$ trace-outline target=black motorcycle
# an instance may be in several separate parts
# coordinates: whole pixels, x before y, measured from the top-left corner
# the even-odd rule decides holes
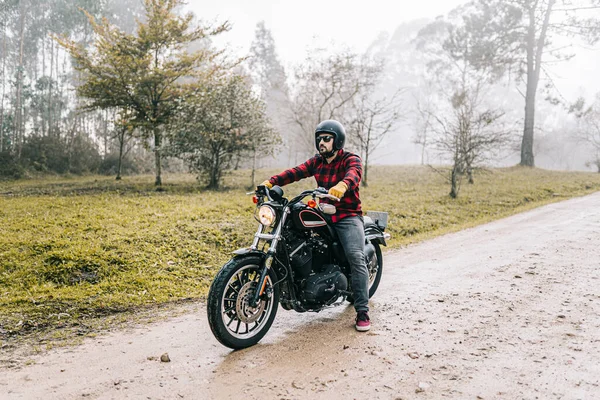
[[[317,312],[329,307],[342,304],[346,300],[353,301],[351,287],[351,270],[329,216],[336,213],[335,206],[326,202],[317,203],[317,199],[339,200],[322,188],[305,191],[290,200],[283,197],[283,189],[277,185],[270,189],[260,185],[254,194],[253,200],[257,205],[255,216],[260,223],[251,246],[234,252],[234,257],[221,268],[211,285],[208,296],[208,319],[213,334],[224,345],[233,349],[245,348],[256,344],[267,332],[274,321],[279,302],[284,309],[300,312],[312,311]],[[381,247],[391,235],[384,233],[387,222],[387,213],[369,213],[364,217],[365,243],[364,251],[369,275],[369,298],[375,293],[381,279],[383,267]],[[313,197],[304,204],[304,198]]]

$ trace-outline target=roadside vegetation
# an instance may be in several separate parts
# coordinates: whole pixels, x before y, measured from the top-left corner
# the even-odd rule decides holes
[[[189,300],[201,300],[206,296],[212,277],[235,249],[249,245],[257,225],[253,217],[254,205],[247,193],[249,171],[237,171],[224,178],[225,190],[205,191],[190,175],[172,175],[160,191],[156,191],[153,176],[129,177],[121,181],[106,177],[58,178],[0,183],[0,346],[28,337],[58,339],[93,333],[108,328],[119,318],[124,321],[158,307]],[[390,167],[375,166],[371,171],[369,187],[360,189],[365,210],[389,212],[390,249],[513,214],[541,205],[600,190],[600,173],[558,172],[518,167],[475,172],[476,185],[463,185],[459,199],[449,198],[445,178],[431,168],[414,166]],[[285,187],[286,194],[292,195],[304,188],[312,187],[313,181],[308,180]],[[266,177],[276,172],[261,170],[258,175]]]
[[[248,171],[237,171],[225,177],[226,190],[210,191],[202,189],[190,175],[172,175],[161,191],[156,191],[152,176],[131,177],[120,181],[105,177],[66,178],[5,182],[0,185],[0,346],[26,338],[44,338],[41,343],[51,343],[108,329],[118,320],[131,320],[134,315],[151,314],[154,308],[189,300],[201,300],[206,296],[212,277],[235,249],[249,245],[257,225],[253,217],[254,205],[247,195]],[[392,236],[389,249],[513,214],[548,203],[600,190],[600,175],[591,173],[557,172],[526,168],[495,169],[476,173],[477,185],[465,185],[458,199],[448,197],[445,178],[428,167],[373,167],[369,187],[360,189],[365,210],[390,212],[388,231]],[[307,180],[284,188],[289,195],[312,186],[312,181]],[[269,176],[276,171],[263,171],[259,176]]]

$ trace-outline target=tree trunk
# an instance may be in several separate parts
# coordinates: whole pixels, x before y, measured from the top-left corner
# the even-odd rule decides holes
[[[363,175],[362,184],[364,187],[368,187],[368,162],[369,154],[367,151],[365,154],[364,171]]]
[[[256,163],[257,157],[257,153],[256,149],[254,149],[253,154],[253,160],[251,178],[251,183],[250,188],[252,188],[256,187],[255,182]]]
[[[458,197],[459,189],[459,182],[460,174],[459,167],[456,163],[453,167],[451,174],[451,188],[450,197],[452,198],[456,198]]]
[[[219,162],[220,164],[219,154],[220,150],[217,150],[214,155],[212,166],[210,174],[210,178],[208,188],[211,189],[218,189],[219,187]]]
[[[16,147],[16,151],[17,159],[20,159],[22,146],[22,120],[23,116],[22,109],[22,97],[23,75],[23,52],[24,34],[25,12],[24,0],[20,0],[20,18],[19,41],[19,60],[17,72],[16,106],[15,114],[14,143]]]
[[[373,150],[370,148],[372,127],[373,120],[373,116],[371,116],[369,126],[366,135],[366,142],[364,145],[364,161],[365,159],[363,170],[364,168],[363,175],[362,180],[361,180],[364,187],[368,187],[368,174],[369,152]],[[361,140],[361,152],[363,152],[363,145]]]
[[[52,106],[52,78],[54,62],[54,40],[51,40],[50,53],[50,73],[48,83],[47,107],[48,129],[48,136],[52,136],[53,131],[52,122],[53,124],[52,111],[53,113]]]
[[[42,56],[41,75],[45,77],[46,65],[46,44],[44,39],[43,38],[41,47],[42,49],[42,53],[41,58]],[[42,106],[42,108],[40,117],[41,130],[43,138],[44,137],[46,136],[46,117],[44,111]]]
[[[161,133],[158,126],[154,125],[153,129],[155,144],[154,142],[155,162],[155,171],[156,173],[155,186],[162,187],[161,170]]]
[[[4,110],[5,88],[5,84],[6,80],[5,77],[6,55],[6,27],[3,23],[2,30],[3,34],[2,49],[2,94],[0,98],[0,154],[4,151]]]
[[[535,8],[533,5],[529,10],[529,24],[527,36],[527,83],[525,105],[525,114],[524,129],[521,150],[521,160],[520,165],[531,167],[535,166],[533,150],[535,119],[535,103],[538,84],[540,76],[542,56],[546,40],[546,35],[552,10],[556,0],[549,0],[544,18],[536,46],[536,21]]]
[[[121,175],[122,163],[123,153],[125,138],[125,133],[126,127],[123,127],[121,132],[119,134],[119,149],[118,168],[117,173],[116,180],[122,180]]]
[[[473,171],[473,169],[471,163],[473,163],[469,160],[467,163],[466,167],[466,171],[468,179],[468,183],[470,184],[474,184]]]
[[[105,111],[102,117],[103,117],[104,121],[104,130],[103,134],[104,136],[103,140],[104,144],[104,150],[103,159],[105,159],[108,152],[108,110],[105,110]],[[114,122],[115,118],[113,118]]]
[[[524,128],[521,149],[521,161],[519,165],[533,167],[534,165],[533,143],[534,137],[535,111],[535,101],[538,77],[536,79],[533,64],[533,55],[531,54],[533,50],[529,51],[529,45],[528,43],[527,84],[525,104],[525,115]]]

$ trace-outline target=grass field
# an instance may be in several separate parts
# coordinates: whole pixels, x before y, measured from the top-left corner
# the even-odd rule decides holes
[[[29,335],[48,335],[59,338],[66,332],[89,333],[106,326],[106,316],[130,316],[142,310],[182,300],[204,298],[215,272],[230,256],[231,251],[250,244],[257,225],[253,217],[254,206],[247,192],[248,171],[238,171],[226,177],[225,184],[228,189],[217,192],[205,191],[189,175],[165,176],[164,191],[154,190],[152,176],[127,177],[119,183],[110,177],[56,178],[0,183],[0,344]],[[474,185],[463,184],[459,199],[451,200],[448,195],[449,187],[442,176],[427,167],[404,166],[400,167],[374,167],[369,171],[370,186],[361,190],[364,210],[389,211],[390,247],[395,247],[496,219],[552,202],[600,190],[600,174],[550,171],[518,168],[498,169],[477,173]],[[313,186],[313,180],[307,180],[284,188],[288,195]],[[278,171],[260,171],[257,179],[261,180]]]

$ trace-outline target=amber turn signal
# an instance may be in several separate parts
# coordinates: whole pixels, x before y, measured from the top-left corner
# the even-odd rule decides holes
[[[311,199],[311,200],[308,201],[307,205],[312,208],[316,208],[317,206],[317,205],[316,201]]]

